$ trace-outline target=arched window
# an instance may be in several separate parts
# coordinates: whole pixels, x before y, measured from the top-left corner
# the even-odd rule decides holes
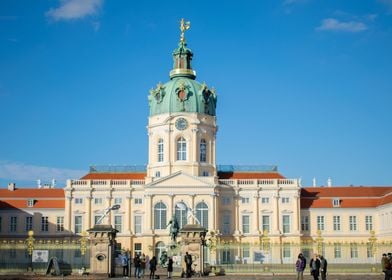
[[[201,139],[200,144],[200,162],[206,162],[207,158],[206,154],[207,152],[207,144],[205,139]]]
[[[200,221],[201,225],[202,226],[207,229],[208,229],[208,207],[206,203],[202,202],[201,202],[196,205],[196,218]]]
[[[187,158],[187,145],[186,140],[182,137],[180,137],[177,141],[177,160],[180,160],[185,161]]]
[[[165,203],[159,202],[154,207],[154,229],[165,229],[167,224],[166,217],[166,212],[167,212]]]
[[[175,215],[179,225],[180,230],[184,225],[188,224],[187,223],[187,209],[183,209],[179,208],[176,204],[175,209]]]
[[[164,143],[163,139],[159,139],[158,142],[158,152],[157,154],[158,162],[163,162],[164,160]]]
[[[164,242],[161,241],[157,243],[155,249],[155,256],[156,256],[159,261],[160,259],[160,258],[162,254],[162,253],[167,251],[166,246]]]

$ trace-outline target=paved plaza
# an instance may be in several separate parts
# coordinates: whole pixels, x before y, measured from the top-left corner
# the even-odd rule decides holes
[[[230,274],[232,275],[218,276],[212,276],[200,278],[193,278],[196,279],[227,280],[291,280],[295,280],[297,276],[293,274],[289,275],[271,275],[259,274],[261,275],[254,274],[250,275]],[[0,279],[15,280],[21,280],[26,279],[30,280],[47,279],[55,280],[66,279],[85,279],[83,280],[92,279],[96,280],[105,279],[135,279],[134,277],[128,278],[120,277],[108,278],[101,276],[95,276],[91,275],[83,276],[72,275],[64,277],[49,276],[31,275],[15,275],[9,276],[1,275]],[[327,280],[351,280],[355,279],[364,280],[384,280],[384,274],[334,274],[332,275],[328,275]],[[304,280],[313,280],[313,277],[309,275],[304,275]],[[164,280],[168,277],[160,275],[160,280],[164,279]],[[173,279],[181,279],[183,278],[177,277],[173,277]],[[146,277],[142,278],[147,280],[150,278]]]

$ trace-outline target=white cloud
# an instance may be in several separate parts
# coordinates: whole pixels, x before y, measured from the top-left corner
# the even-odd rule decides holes
[[[363,22],[357,21],[348,21],[344,22],[333,18],[329,18],[322,20],[322,21],[320,26],[316,28],[317,30],[326,31],[333,31],[352,32],[360,32],[368,29],[368,27]]]
[[[64,182],[68,179],[77,179],[81,177],[87,173],[86,171],[78,170],[66,169],[49,167],[41,166],[30,165],[21,163],[9,162],[0,161],[0,178],[8,180],[9,182],[18,181],[33,181],[39,179],[45,181],[49,181],[55,179],[59,182]]]
[[[97,14],[103,3],[103,0],[61,0],[60,6],[57,8],[53,8],[46,12],[46,16],[56,21],[65,20],[71,20],[80,19],[89,16]]]

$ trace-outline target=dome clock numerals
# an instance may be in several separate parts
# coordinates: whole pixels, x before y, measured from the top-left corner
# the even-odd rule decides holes
[[[182,118],[178,118],[175,123],[175,127],[179,130],[181,130],[181,131],[186,129],[188,127],[188,123],[186,119]]]

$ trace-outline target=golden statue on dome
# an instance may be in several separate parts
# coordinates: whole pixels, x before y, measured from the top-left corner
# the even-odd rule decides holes
[[[180,22],[180,31],[181,29],[180,42],[186,43],[185,42],[185,31],[189,29],[190,27],[190,21],[185,21],[183,17]]]

